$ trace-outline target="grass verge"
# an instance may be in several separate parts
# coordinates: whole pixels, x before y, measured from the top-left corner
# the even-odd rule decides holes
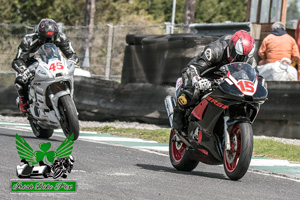
[[[275,141],[271,139],[254,139],[253,155],[256,156],[262,156],[270,158],[282,159],[292,161],[300,162],[300,146],[298,145],[287,144],[277,141]]]
[[[285,144],[281,142],[270,139],[254,139],[253,156],[261,156],[270,158],[287,160],[292,161],[300,162],[300,146],[297,145]],[[146,129],[124,128],[116,128],[112,126],[104,126],[102,127],[82,127],[81,130],[84,131],[95,131],[99,133],[109,133],[113,135],[120,136],[128,137],[139,138],[147,140],[152,140],[163,143],[168,143],[169,141],[170,129],[158,129],[152,130]]]
[[[84,131],[95,131],[99,133],[109,133],[112,135],[128,137],[145,139],[146,140],[152,140],[163,143],[168,143],[169,141],[170,130],[168,129],[157,129],[153,130],[145,129],[125,128],[116,128],[112,126],[104,126],[102,127],[82,127],[81,130]]]

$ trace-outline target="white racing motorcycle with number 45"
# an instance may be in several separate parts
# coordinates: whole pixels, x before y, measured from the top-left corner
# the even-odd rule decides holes
[[[73,133],[75,141],[79,135],[79,124],[77,111],[73,99],[74,83],[73,76],[75,68],[75,64],[65,59],[58,47],[57,48],[54,44],[46,43],[39,49],[35,56],[36,62],[32,65],[28,67],[33,76],[30,78],[29,85],[29,111],[27,115],[29,121],[32,129],[35,136],[41,138],[48,138],[52,136],[54,129],[62,128],[65,135],[68,139]]]

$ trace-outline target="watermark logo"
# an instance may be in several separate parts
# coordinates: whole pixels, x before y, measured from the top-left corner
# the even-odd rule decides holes
[[[12,180],[11,183],[11,192],[21,193],[30,192],[76,192],[76,181],[40,181],[28,180],[24,181],[16,180]]]
[[[30,145],[25,141],[25,139],[16,134],[16,147],[21,160],[21,164],[17,166],[16,175],[17,173],[18,178],[30,178],[41,177],[45,178],[52,177],[56,179],[60,177],[67,178],[67,173],[71,173],[75,159],[71,154],[73,149],[73,140],[74,136],[72,135],[68,138],[66,138],[60,146],[55,151],[51,150],[51,142],[43,143],[39,143],[39,150],[34,151]],[[21,192],[19,191],[28,192],[34,192],[36,191],[41,192],[45,191],[48,192],[59,191],[57,192],[66,191],[72,191],[76,190],[76,181],[34,181],[12,180],[11,183],[11,188],[12,192]]]

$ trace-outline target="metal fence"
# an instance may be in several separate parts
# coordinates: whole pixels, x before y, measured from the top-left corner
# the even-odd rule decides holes
[[[69,38],[72,43],[72,45],[80,59],[79,66],[91,72],[95,76],[100,76],[108,79],[121,77],[125,47],[126,45],[126,35],[130,34],[145,35],[159,35],[169,33],[171,27],[170,23],[148,26],[136,26],[114,25],[105,25],[93,26],[93,36],[89,42],[90,43],[89,50],[84,49],[86,39],[89,27],[85,26],[64,26],[59,23],[60,28]],[[25,34],[31,31],[35,28],[35,25],[13,24],[0,24],[0,71],[14,71],[11,67],[11,63],[17,52],[18,45]],[[182,33],[184,26],[182,25],[174,25],[174,33]]]

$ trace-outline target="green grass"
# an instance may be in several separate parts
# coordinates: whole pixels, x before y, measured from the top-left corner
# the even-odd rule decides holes
[[[282,159],[292,161],[300,162],[300,146],[288,144],[285,144],[281,142],[275,141],[271,139],[254,139],[253,156],[260,156],[277,159]],[[112,135],[128,137],[139,138],[147,140],[153,140],[158,142],[167,143],[169,142],[170,129],[160,129],[150,130],[146,129],[124,128],[116,128],[112,126],[105,126],[101,127],[82,127],[81,130],[84,131],[95,131],[99,133],[109,133]]]
[[[272,140],[273,139],[254,139],[253,155],[258,156],[262,156],[270,158],[282,159],[292,161],[300,162],[300,147],[299,145],[285,144],[281,142]]]
[[[152,140],[163,143],[168,143],[169,139],[170,131],[170,129],[159,129],[151,130],[145,129],[125,128],[116,128],[112,126],[104,126],[102,127],[84,127],[80,129],[83,131],[95,131],[99,133],[109,133],[113,135],[128,137],[139,138],[147,140]]]

